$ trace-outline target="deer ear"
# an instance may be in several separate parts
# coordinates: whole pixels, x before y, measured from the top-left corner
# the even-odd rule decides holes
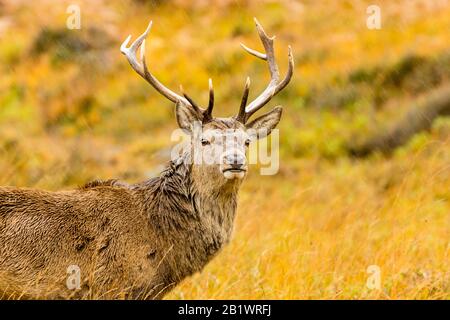
[[[202,121],[202,117],[193,107],[180,102],[176,104],[176,117],[179,127],[184,130],[190,132],[192,131],[192,128],[195,122],[200,122]]]
[[[282,106],[278,106],[269,112],[261,116],[247,124],[246,127],[250,135],[258,139],[260,139],[270,135],[271,131],[277,126],[281,118],[282,112]]]

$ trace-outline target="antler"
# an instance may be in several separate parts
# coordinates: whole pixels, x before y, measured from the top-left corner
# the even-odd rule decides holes
[[[271,80],[266,88],[257,98],[247,105],[249,90],[250,80],[247,79],[239,113],[237,119],[243,123],[247,121],[251,115],[261,108],[270,101],[272,97],[282,90],[288,84],[292,77],[294,64],[292,52],[290,45],[288,52],[289,61],[287,74],[283,80],[279,82],[279,71],[275,59],[273,44],[274,37],[268,37],[259,22],[254,18],[257,30],[265,50],[264,54],[241,44],[242,48],[252,55],[260,59],[267,61],[271,77]],[[131,36],[130,34],[122,44],[120,50],[127,58],[132,68],[161,94],[174,103],[182,103],[191,107],[195,110],[203,115],[203,122],[211,121],[212,117],[212,111],[214,104],[214,93],[211,79],[209,79],[209,103],[206,109],[201,108],[188,96],[184,93],[180,95],[167,88],[159,81],[155,77],[147,68],[145,57],[145,40],[151,30],[152,24],[151,20],[146,31],[141,35],[128,47]],[[137,58],[137,50],[140,49],[140,62]]]
[[[291,46],[288,47],[288,55],[289,61],[287,74],[283,80],[279,82],[279,71],[275,59],[273,43],[275,36],[271,37],[268,37],[261,25],[255,17],[254,19],[258,33],[265,50],[265,53],[259,52],[248,47],[241,43],[242,48],[250,54],[260,59],[267,61],[271,78],[270,82],[264,91],[254,100],[243,109],[247,102],[249,86],[249,79],[247,82],[242,100],[241,107],[238,117],[238,120],[244,123],[249,119],[251,115],[261,108],[266,104],[290,82],[293,74],[294,63]]]
[[[122,53],[126,56],[132,68],[151,85],[160,93],[172,102],[177,103],[181,102],[187,105],[192,105],[187,99],[177,94],[166,87],[153,76],[149,71],[146,64],[145,57],[145,40],[151,29],[152,25],[152,21],[151,20],[145,32],[134,41],[129,48],[127,46],[131,38],[130,34],[122,44],[120,49]],[[140,47],[140,60],[142,61],[137,61],[137,51]]]
[[[151,30],[152,24],[151,20],[145,32],[140,36],[128,47],[127,47],[132,35],[129,35],[120,47],[121,52],[125,55],[132,68],[161,94],[174,103],[182,103],[191,107],[203,115],[204,121],[209,121],[212,117],[212,111],[214,104],[214,96],[212,84],[212,80],[209,78],[210,101],[207,109],[203,109],[197,106],[197,105],[190,97],[183,93],[183,96],[179,95],[166,87],[159,81],[158,81],[148,69],[146,64],[145,55],[145,40]],[[137,60],[137,51],[140,47],[140,61]]]

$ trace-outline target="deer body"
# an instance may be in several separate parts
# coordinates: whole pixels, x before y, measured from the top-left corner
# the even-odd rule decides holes
[[[161,298],[183,279],[202,269],[231,238],[236,211],[238,190],[247,172],[246,149],[251,141],[267,136],[280,120],[283,108],[277,107],[247,124],[249,117],[262,107],[289,83],[293,70],[293,56],[289,49],[289,67],[286,77],[280,81],[273,48],[273,39],[267,36],[259,23],[255,20],[266,54],[261,53],[243,46],[246,51],[260,59],[267,61],[271,77],[269,85],[257,98],[247,105],[250,83],[248,78],[238,115],[227,118],[216,118],[212,116],[214,97],[211,79],[209,104],[205,109],[198,107],[187,94],[179,95],[162,85],[149,71],[145,62],[144,43],[151,26],[127,48],[130,37],[120,47],[133,69],[165,97],[176,103],[176,116],[179,127],[191,138],[178,156],[172,160],[160,176],[138,184],[130,185],[112,180],[90,183],[78,190],[57,192],[0,187],[0,298],[119,298],[152,299]],[[206,161],[195,162],[198,151]],[[141,60],[137,61],[136,52],[141,47]],[[68,275],[69,270],[77,273]]]
[[[238,181],[231,180],[220,190],[208,190],[208,195],[200,193],[190,182],[190,167],[183,163],[171,162],[161,176],[136,185],[126,185],[113,181],[92,184],[78,190],[62,192],[50,192],[26,189],[0,188],[0,289],[5,297],[41,298],[98,297],[160,298],[185,277],[201,270],[207,263],[230,239],[236,209]],[[72,265],[79,265],[82,282],[81,290],[73,291],[66,287],[67,268]]]

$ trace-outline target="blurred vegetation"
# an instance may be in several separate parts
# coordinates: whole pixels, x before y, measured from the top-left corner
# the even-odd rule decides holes
[[[1,0],[0,8],[0,184],[54,189],[71,188],[97,178],[120,178],[133,182],[155,175],[167,159],[171,131],[175,128],[174,106],[159,95],[133,72],[118,48],[129,33],[135,38],[143,32],[150,18],[155,22],[147,43],[147,61],[159,79],[169,87],[176,89],[181,84],[198,101],[207,101],[207,79],[212,76],[216,90],[216,115],[229,116],[237,111],[246,76],[252,78],[251,97],[257,96],[269,80],[266,65],[244,53],[239,46],[240,41],[256,49],[261,47],[251,18],[258,17],[269,34],[277,34],[276,51],[282,73],[287,68],[287,44],[293,45],[296,67],[293,81],[270,105],[282,104],[285,110],[280,126],[281,169],[276,177],[260,177],[255,169],[242,189],[235,240],[203,273],[185,281],[170,297],[181,298],[450,298],[449,254],[450,206],[450,120],[443,115],[388,156],[375,153],[364,159],[352,159],[349,147],[387,130],[405,117],[418,100],[450,85],[449,4],[445,1],[378,1],[382,11],[382,30],[366,29],[366,8],[372,2],[363,0],[329,1],[232,1],[146,0],[41,1]],[[382,271],[382,291],[370,291],[365,286],[367,265],[378,264]],[[75,2],[81,7],[81,30],[66,29],[67,7]]]

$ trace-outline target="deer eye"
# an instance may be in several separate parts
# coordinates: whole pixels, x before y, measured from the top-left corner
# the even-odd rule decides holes
[[[202,146],[205,146],[210,144],[210,141],[206,140],[207,139],[202,139],[201,142]]]
[[[245,146],[249,147],[248,146],[250,145],[251,141],[250,139],[246,139],[245,142]]]

